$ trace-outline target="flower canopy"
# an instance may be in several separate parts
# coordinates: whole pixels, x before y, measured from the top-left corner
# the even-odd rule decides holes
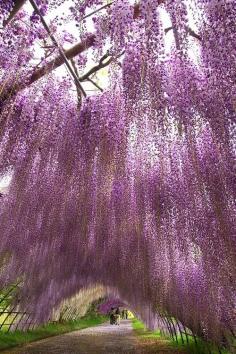
[[[31,314],[34,321],[41,322],[47,321],[51,313],[61,302],[95,283],[115,289],[121,299],[150,321],[158,313],[168,313],[196,333],[220,343],[223,337],[233,333],[236,279],[235,205],[236,99],[236,44],[236,0],[169,0],[163,1],[153,0],[127,1],[77,0],[71,1],[66,13],[62,13],[68,2],[61,0],[39,0],[35,2],[42,16],[48,24],[49,32],[45,28],[37,11],[30,11],[27,1],[0,1],[2,29],[0,39],[0,172],[2,176],[12,175],[8,193],[2,196],[0,209],[1,239],[0,245],[1,263],[0,280],[2,287],[21,280],[20,295],[20,307]],[[65,71],[59,72],[65,60],[60,52],[62,48],[87,97],[84,97],[78,82]],[[102,87],[103,76],[110,78],[107,87]],[[66,29],[68,23],[75,28],[73,33]],[[87,83],[97,90],[91,94]],[[52,33],[56,37],[58,48],[51,38]]]

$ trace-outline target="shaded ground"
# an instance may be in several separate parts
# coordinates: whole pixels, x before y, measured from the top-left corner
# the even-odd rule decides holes
[[[33,343],[21,348],[3,351],[2,353],[9,354],[88,354],[118,354],[122,353],[129,354],[144,354],[148,353],[157,354],[182,354],[177,350],[168,346],[168,341],[160,340],[144,343],[139,340],[132,330],[132,325],[130,321],[121,321],[121,326],[112,326],[107,323],[94,327],[50,338]]]

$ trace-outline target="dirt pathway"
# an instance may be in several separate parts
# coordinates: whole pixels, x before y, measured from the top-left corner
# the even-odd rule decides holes
[[[1,353],[10,354],[122,354],[120,353],[129,354],[144,354],[148,353],[157,354],[175,354],[180,353],[174,349],[169,347],[167,341],[160,341],[160,343],[141,344],[140,342],[133,332],[131,321],[121,321],[121,326],[112,326],[107,323],[94,327],[42,340],[35,342],[24,347],[11,350],[4,351]]]

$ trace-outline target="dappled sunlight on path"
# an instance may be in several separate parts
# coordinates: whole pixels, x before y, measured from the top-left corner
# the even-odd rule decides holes
[[[120,326],[113,326],[107,323],[94,327],[46,339],[28,345],[23,348],[18,348],[13,350],[9,350],[2,352],[9,354],[88,354],[117,354],[121,353],[130,354],[154,353],[159,354],[165,353],[166,354],[180,354],[180,352],[168,346],[168,341],[162,341],[147,343],[140,343],[138,338],[135,335],[132,329],[131,321],[127,320],[128,321],[121,321]],[[161,345],[156,346],[156,342]]]

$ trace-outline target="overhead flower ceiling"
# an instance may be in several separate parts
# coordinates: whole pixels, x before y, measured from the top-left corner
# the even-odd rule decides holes
[[[43,25],[37,12],[25,11],[25,1],[1,1],[0,73],[1,85],[0,167],[1,175],[12,174],[8,194],[1,197],[0,213],[1,235],[0,250],[2,264],[0,278],[2,287],[22,279],[20,306],[39,322],[47,321],[52,311],[64,300],[93,284],[99,284],[116,289],[120,298],[149,320],[158,312],[166,312],[197,333],[217,342],[234,331],[235,281],[236,266],[235,221],[235,172],[236,60],[235,32],[236,2],[203,0],[173,1],[141,0],[135,4],[127,0],[103,1],[71,1],[70,13],[58,16],[48,23],[50,33],[55,35],[60,46],[73,42],[71,47],[65,53],[82,86],[87,79],[97,92],[84,98],[79,87],[69,74],[59,75],[54,69],[64,64],[63,58]],[[65,1],[37,0],[36,3],[42,16],[47,20]],[[109,68],[109,88],[100,87],[99,69]],[[67,20],[73,22],[81,38],[75,38],[66,31]],[[92,59],[96,64],[90,72],[85,64]],[[40,46],[43,54],[38,63],[36,43]],[[89,33],[88,19],[93,19],[94,33]],[[172,24],[165,27],[165,17]],[[191,50],[197,53],[193,59]]]

